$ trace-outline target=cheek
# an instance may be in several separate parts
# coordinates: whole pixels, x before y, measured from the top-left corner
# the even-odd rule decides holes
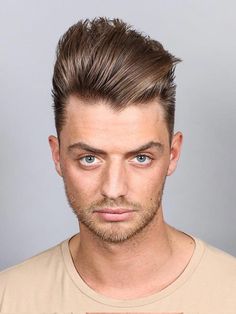
[[[161,190],[165,180],[167,172],[167,166],[165,165],[158,165],[158,166],[147,169],[133,173],[129,188],[131,197],[139,197],[145,199],[149,198],[150,199],[154,196],[158,194],[160,190]]]
[[[99,180],[98,179],[96,173],[95,173],[91,171],[86,171],[79,169],[79,168],[75,163],[67,162],[65,162],[63,168],[63,178],[68,188],[72,192],[76,192],[77,195],[82,198],[88,196],[88,198],[92,194],[94,195],[96,192]]]

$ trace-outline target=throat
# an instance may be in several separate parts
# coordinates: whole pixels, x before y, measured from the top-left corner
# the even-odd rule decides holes
[[[157,293],[166,288],[179,278],[187,266],[192,256],[194,250],[195,244],[194,240],[190,237],[176,230],[171,230],[173,231],[168,233],[167,241],[160,246],[154,241],[149,245],[148,249],[143,246],[141,250],[135,249],[131,251],[120,252],[120,254],[110,254],[106,256],[99,251],[93,250],[87,246],[79,250],[77,238],[77,246],[71,242],[70,248],[72,257],[74,256],[74,264],[77,271],[84,282],[92,289],[98,293],[111,298],[122,299],[132,299],[145,297]],[[88,258],[87,250],[93,253],[93,258]]]

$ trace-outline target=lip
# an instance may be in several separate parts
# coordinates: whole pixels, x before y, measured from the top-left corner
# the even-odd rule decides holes
[[[132,219],[134,210],[117,208],[116,209],[106,208],[104,209],[103,209],[95,211],[95,212],[103,221],[112,222],[123,222]]]
[[[117,208],[115,209],[106,208],[99,210],[95,210],[95,212],[103,213],[116,214],[121,214],[129,212],[131,212],[134,210],[126,209]]]

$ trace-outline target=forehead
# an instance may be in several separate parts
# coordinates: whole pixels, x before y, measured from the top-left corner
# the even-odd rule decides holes
[[[134,143],[138,144],[147,141],[157,139],[164,136],[168,133],[164,119],[163,110],[159,103],[155,101],[146,104],[130,105],[120,111],[116,111],[108,104],[104,102],[84,102],[72,95],[68,100],[66,107],[66,122],[62,129],[61,136],[70,144],[77,140],[89,141],[90,144],[102,145],[111,144],[111,138],[113,143],[123,143],[120,141],[128,141],[127,145]]]

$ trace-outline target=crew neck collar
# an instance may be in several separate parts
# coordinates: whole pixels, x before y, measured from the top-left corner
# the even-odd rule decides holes
[[[184,270],[177,279],[165,288],[158,292],[145,297],[138,298],[126,300],[110,298],[97,292],[87,285],[85,281],[81,277],[75,268],[69,247],[69,242],[75,235],[67,239],[60,244],[62,256],[65,266],[70,277],[76,286],[83,294],[97,302],[111,306],[116,307],[131,307],[129,308],[150,304],[159,300],[166,297],[171,294],[187,281],[196,269],[200,262],[205,250],[205,246],[204,242],[194,236],[187,234],[194,239],[195,243],[195,248],[192,256],[189,262]]]

